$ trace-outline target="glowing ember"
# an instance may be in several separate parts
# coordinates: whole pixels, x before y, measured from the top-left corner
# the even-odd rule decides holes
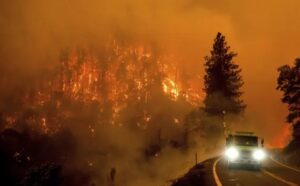
[[[5,120],[8,125],[12,125],[16,122],[16,118],[12,116],[9,116],[5,118]]]
[[[47,132],[48,134],[49,129],[47,125],[47,121],[46,118],[42,118],[41,121],[42,128],[46,134]]]

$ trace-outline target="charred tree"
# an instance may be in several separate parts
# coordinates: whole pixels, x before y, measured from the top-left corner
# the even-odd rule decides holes
[[[205,57],[205,65],[204,63],[206,73],[204,77],[204,89],[206,96],[204,101],[205,107],[205,111],[209,114],[215,116],[222,116],[225,112],[229,114],[239,114],[243,112],[246,106],[241,98],[242,93],[240,89],[244,83],[240,74],[241,70],[240,68],[233,60],[237,55],[237,53],[230,51],[230,47],[225,40],[225,36],[220,33],[218,33],[214,41],[213,47],[211,51],[210,50],[210,55]]]

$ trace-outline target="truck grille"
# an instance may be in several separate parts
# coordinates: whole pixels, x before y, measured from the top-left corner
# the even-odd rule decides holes
[[[240,152],[241,158],[246,159],[251,159],[252,157],[252,151],[248,150],[241,150]]]

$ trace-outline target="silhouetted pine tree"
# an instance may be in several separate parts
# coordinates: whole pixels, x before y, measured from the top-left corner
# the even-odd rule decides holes
[[[238,114],[243,112],[246,106],[241,98],[242,93],[240,89],[243,84],[242,78],[240,74],[241,70],[237,64],[233,62],[233,58],[238,55],[234,52],[230,51],[230,47],[228,46],[224,36],[220,33],[218,33],[214,41],[213,48],[210,53],[210,56],[205,56],[205,69],[206,73],[204,77],[204,91],[206,92],[206,96],[204,102],[205,106],[205,110],[208,114],[217,116],[221,116],[224,112],[231,114]]]
[[[279,76],[277,80],[277,89],[283,92],[282,102],[288,104],[288,108],[289,112],[287,116],[287,122],[292,124],[293,126],[293,135],[294,139],[297,138],[300,140],[300,57],[295,60],[294,66],[285,65],[281,67],[278,69],[279,73]]]

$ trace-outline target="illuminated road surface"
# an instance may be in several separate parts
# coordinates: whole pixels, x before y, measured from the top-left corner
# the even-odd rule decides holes
[[[228,169],[225,159],[214,159],[212,164],[214,165],[212,170],[213,172],[213,177],[215,185],[220,186],[270,186],[284,186],[288,185],[293,186],[300,185],[300,171],[284,165],[277,162],[271,159],[266,159],[261,170],[262,171],[257,171],[250,168],[240,168]]]

